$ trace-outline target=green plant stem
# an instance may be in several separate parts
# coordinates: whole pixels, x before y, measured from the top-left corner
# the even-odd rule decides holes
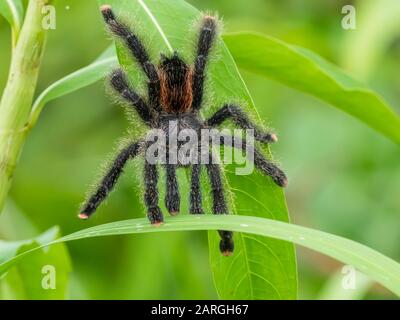
[[[46,30],[42,28],[42,8],[49,3],[49,0],[30,0],[28,6],[26,16],[17,44],[13,53],[8,80],[0,104],[0,210],[3,208],[4,202],[10,187],[14,171],[23,145],[27,135],[28,129],[26,125],[30,112],[46,41]]]

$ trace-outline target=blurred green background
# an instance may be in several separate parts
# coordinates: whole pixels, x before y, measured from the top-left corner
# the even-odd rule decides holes
[[[261,116],[279,133],[280,141],[271,149],[291,180],[286,194],[292,222],[339,235],[361,242],[395,259],[400,260],[400,150],[398,146],[349,116],[313,98],[266,79],[242,72]],[[137,174],[132,166],[128,167],[107,202],[88,223],[77,220],[76,214],[88,188],[97,175],[100,166],[116,146],[116,141],[125,133],[128,123],[122,110],[106,96],[103,82],[99,83],[49,103],[25,145],[5,210],[0,217],[0,239],[12,240],[32,237],[55,225],[59,225],[63,235],[89,226],[119,220],[144,216],[144,211],[132,177]],[[218,13],[223,18],[225,32],[250,30],[269,34],[294,44],[309,48],[363,80],[380,93],[400,114],[400,76],[400,20],[400,6],[397,0],[363,0],[357,1],[321,0],[270,0],[230,1],[190,0],[199,9]],[[185,233],[151,234],[90,239],[68,244],[73,270],[69,287],[69,297],[75,299],[216,299],[208,259],[206,232]],[[48,45],[38,87],[38,94],[56,80],[90,63],[110,44],[94,0],[57,0],[57,29],[50,30]],[[300,299],[317,299],[325,284],[341,266],[338,262],[304,249],[298,248]],[[0,17],[0,93],[6,81],[10,56],[10,30],[5,20]],[[355,4],[357,12],[357,30],[344,30],[341,26],[341,8],[347,4]],[[362,298],[393,298],[392,294],[375,284]]]

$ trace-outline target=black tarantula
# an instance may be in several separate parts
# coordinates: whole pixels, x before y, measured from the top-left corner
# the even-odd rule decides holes
[[[262,143],[268,143],[277,141],[276,135],[272,133],[264,133],[253,124],[239,106],[226,104],[207,120],[202,119],[199,113],[202,106],[204,83],[206,75],[206,66],[210,51],[217,35],[217,19],[211,16],[203,16],[198,41],[195,61],[193,66],[186,64],[176,52],[169,58],[161,54],[161,61],[157,67],[149,60],[149,56],[145,48],[135,33],[117,19],[109,5],[103,5],[101,9],[105,22],[113,34],[121,39],[141,67],[148,79],[148,98],[144,99],[129,85],[125,73],[120,69],[112,72],[109,79],[112,88],[129,103],[143,122],[151,129],[160,129],[167,133],[170,121],[175,121],[178,131],[188,128],[195,130],[199,136],[200,129],[213,128],[221,124],[227,119],[231,119],[235,124],[243,129],[254,129],[254,139]],[[130,144],[121,151],[114,161],[95,192],[84,205],[79,216],[82,220],[89,218],[113,188],[127,161],[145,152],[148,145],[143,139]],[[191,163],[190,214],[203,214],[200,184],[200,173],[202,165],[206,167],[211,186],[213,201],[213,214],[228,214],[221,176],[220,166],[211,161],[207,164]],[[157,185],[158,179],[157,164],[152,164],[145,160],[144,169],[144,180],[145,190],[144,199],[149,220],[154,226],[163,223],[163,216],[158,203],[158,192]],[[176,174],[176,169],[184,165],[180,163],[174,164],[166,162],[165,166],[166,174],[166,188],[165,205],[170,214],[174,215],[180,212],[180,197]],[[270,176],[276,184],[282,187],[287,186],[287,178],[281,170],[265,158],[260,151],[254,148],[254,166],[266,175]],[[229,255],[234,251],[233,232],[220,230],[220,250],[222,254]],[[227,141],[221,138],[219,143],[223,145]],[[231,143],[231,147],[238,147],[235,143]],[[208,151],[210,158],[213,151]]]

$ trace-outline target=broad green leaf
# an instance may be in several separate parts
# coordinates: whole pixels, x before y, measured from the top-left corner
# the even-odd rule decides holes
[[[362,83],[355,80],[336,67],[317,55],[306,49],[287,44],[274,38],[252,33],[240,33],[224,35],[224,40],[239,67],[257,74],[279,81],[293,88],[310,94],[350,114],[394,141],[400,144],[400,118],[381,97]]]
[[[326,255],[338,260],[345,264],[353,266],[358,270],[384,286],[400,297],[400,264],[376,251],[366,246],[351,240],[324,232],[284,222],[251,216],[228,215],[220,216],[207,215],[195,216],[183,215],[175,217],[167,217],[164,224],[159,227],[151,226],[145,218],[121,221],[100,225],[76,232],[47,244],[51,245],[64,242],[95,237],[139,233],[145,233],[198,230],[215,230],[222,229],[274,238],[294,243]],[[27,251],[0,264],[0,275],[22,259],[42,247]],[[268,251],[270,249],[266,247],[262,250]]]
[[[261,237],[254,235],[235,234],[235,254],[231,257],[223,257],[218,250],[219,237],[216,232],[210,232],[209,236],[211,264],[215,283],[219,296],[224,299],[295,299],[297,295],[297,274],[294,248],[291,243]],[[124,20],[133,27],[148,48],[151,58],[157,63],[160,53],[169,54],[176,50],[188,61],[193,61],[201,13],[193,7],[181,0],[171,1],[142,0],[137,1],[129,0],[118,1],[114,0],[103,0],[99,4],[110,4],[119,16],[131,18]],[[249,212],[255,215],[285,221],[289,221],[283,191],[272,183],[270,179],[255,173],[248,176],[236,176],[229,167],[225,176],[232,214],[248,214],[250,208],[256,209]],[[248,111],[256,116],[257,112],[247,89],[229,52],[220,39],[216,46],[215,56],[210,62],[208,87],[212,94],[212,100],[209,95],[203,109],[203,115],[208,116],[224,103],[233,102],[241,103]],[[117,50],[121,64],[126,68],[133,84],[143,87],[143,79],[137,66],[118,41]],[[189,194],[187,179],[180,179],[181,194]]]
[[[68,275],[71,269],[69,257],[65,244],[60,243],[53,247],[43,248],[40,250],[35,250],[35,254],[29,255],[24,263],[16,265],[0,278],[0,299],[65,299],[67,295]],[[49,230],[35,239],[14,242],[0,241],[0,260],[2,263],[19,255],[37,248],[55,240],[59,237],[59,229],[56,227]],[[50,272],[54,272],[54,278],[50,278]],[[54,284],[55,288],[48,287]]]
[[[13,47],[15,47],[18,39],[19,33],[21,29],[23,22],[24,12],[24,8],[21,0],[0,0],[0,14],[4,16],[11,26],[12,30],[12,39]]]
[[[32,108],[30,120],[29,122],[30,126],[34,126],[43,108],[47,102],[70,93],[94,83],[103,78],[113,65],[117,64],[117,59],[115,55],[115,49],[111,46],[93,63],[55,82],[42,92],[36,100]]]

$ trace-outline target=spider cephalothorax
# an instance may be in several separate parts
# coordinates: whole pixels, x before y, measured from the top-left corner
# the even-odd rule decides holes
[[[114,70],[109,78],[111,86],[136,112],[142,121],[151,129],[156,129],[171,136],[171,125],[177,134],[189,128],[200,140],[200,131],[217,127],[229,118],[240,128],[254,130],[254,139],[262,143],[268,143],[278,141],[274,133],[264,133],[253,124],[238,105],[226,104],[208,119],[204,120],[199,113],[203,103],[203,91],[207,61],[217,33],[217,19],[210,16],[203,16],[194,64],[189,66],[176,52],[171,56],[162,55],[157,67],[151,62],[146,50],[135,33],[117,19],[108,4],[101,8],[105,21],[112,33],[122,40],[142,69],[148,79],[148,98],[144,99],[130,86],[122,69]],[[144,165],[144,180],[145,188],[144,199],[149,220],[152,224],[157,225],[163,223],[163,216],[159,206],[158,187],[158,165],[148,160],[146,152],[150,150],[150,145],[147,139],[143,138],[130,144],[121,151],[114,161],[95,192],[84,205],[79,217],[83,219],[89,218],[112,189],[121,173],[126,162],[140,154],[146,154]],[[203,214],[200,181],[201,169],[205,167],[210,181],[213,200],[213,214],[228,214],[219,164],[212,161],[200,162],[199,157],[188,163],[179,158],[174,161],[168,155],[163,166],[166,172],[166,182],[165,205],[170,214],[174,215],[180,212],[180,195],[175,170],[181,166],[191,166],[190,214]],[[253,148],[253,160],[256,168],[273,179],[276,184],[283,187],[287,184],[286,176],[281,170],[265,158],[261,152]],[[220,250],[225,255],[232,254],[234,246],[232,231],[219,231],[221,237]],[[247,143],[235,137],[227,140],[222,138],[216,142],[236,148],[245,148]],[[206,158],[214,159],[211,147],[206,153]],[[164,146],[167,152],[172,148],[167,141]]]

